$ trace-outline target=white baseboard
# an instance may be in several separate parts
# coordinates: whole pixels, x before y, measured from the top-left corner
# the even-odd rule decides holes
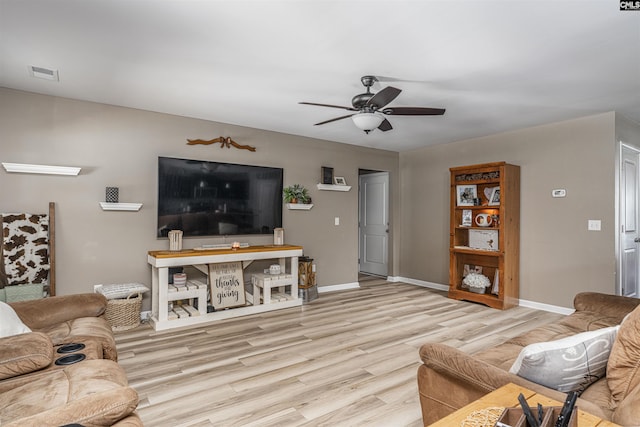
[[[532,301],[520,299],[519,304],[520,306],[551,312],[559,314],[566,315],[572,314],[576,310],[569,308],[558,306]]]
[[[323,293],[351,289],[355,289],[360,287],[358,282],[354,282],[350,283],[340,284],[334,285],[322,286],[318,286],[318,291],[319,293]]]
[[[568,315],[574,312],[574,309],[560,306],[557,306],[539,302],[520,299],[519,301],[519,305],[525,307],[564,315]],[[391,282],[402,282],[415,285],[438,290],[445,291],[449,291],[449,286],[441,284],[402,277],[394,277],[390,276],[387,280]]]
[[[390,277],[388,281],[395,282],[402,282],[423,287],[434,289],[442,291],[448,291],[450,286],[436,283],[403,277],[395,277]]]

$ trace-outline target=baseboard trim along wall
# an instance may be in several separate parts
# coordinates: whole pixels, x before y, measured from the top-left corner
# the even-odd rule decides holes
[[[574,312],[574,309],[532,301],[521,299],[519,301],[519,305],[525,307],[559,314],[568,315]],[[391,276],[386,279],[391,282],[401,282],[415,285],[438,290],[443,291],[448,291],[449,287],[450,286],[441,284],[397,276]]]
[[[438,290],[443,291],[448,291],[449,287],[448,285],[444,285],[432,282],[424,281],[420,280],[396,276],[390,276],[387,280],[391,282],[401,282],[419,286]]]
[[[572,314],[575,310],[575,309],[563,307],[532,301],[520,299],[520,306],[551,312],[566,315]]]
[[[359,283],[360,282],[351,282],[353,283],[338,284],[336,285],[318,286],[318,291],[319,293],[323,293],[337,291],[360,288]]]

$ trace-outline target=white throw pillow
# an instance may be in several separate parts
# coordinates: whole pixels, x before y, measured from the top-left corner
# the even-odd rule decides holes
[[[554,341],[531,344],[523,348],[509,372],[534,382],[562,392],[577,391],[582,391],[589,385],[605,375],[607,363],[611,349],[616,337],[619,325],[578,334]]]
[[[23,323],[10,305],[0,301],[0,338],[31,332],[31,329]]]

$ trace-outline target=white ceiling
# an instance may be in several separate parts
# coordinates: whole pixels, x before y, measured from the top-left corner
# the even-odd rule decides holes
[[[0,86],[34,92],[185,116],[352,144],[401,151],[614,110],[640,123],[640,11],[619,11],[619,0],[539,1],[357,1],[301,0],[295,1],[85,0],[0,0]],[[445,116],[388,117],[395,129],[387,132],[375,131],[367,135],[347,119],[320,126],[312,124],[349,113],[343,110],[297,104],[304,101],[350,106],[352,96],[364,91],[359,78],[369,73],[389,79],[374,86],[374,92],[390,84],[404,91],[389,106],[446,107]],[[30,64],[59,70],[59,83],[31,77],[27,71]],[[205,138],[219,135],[190,135]]]

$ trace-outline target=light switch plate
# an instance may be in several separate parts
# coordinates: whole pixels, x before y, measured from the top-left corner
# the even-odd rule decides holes
[[[557,198],[567,197],[566,196],[566,190],[564,189],[556,189],[552,190],[552,197]]]
[[[591,231],[601,231],[601,220],[588,220],[588,230]]]
[[[334,223],[336,226],[340,225],[340,219],[339,217],[335,217],[334,222]]]

